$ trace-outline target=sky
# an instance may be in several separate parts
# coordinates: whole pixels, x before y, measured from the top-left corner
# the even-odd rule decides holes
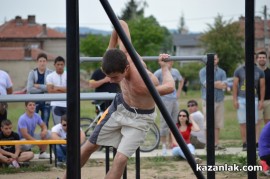
[[[162,26],[165,26],[169,29],[176,29],[179,25],[179,20],[182,15],[184,16],[186,26],[190,32],[205,32],[208,28],[207,24],[214,24],[214,18],[219,14],[223,16],[224,20],[228,20],[230,19],[237,20],[241,15],[245,16],[245,0],[145,0],[149,6],[145,8],[145,16],[147,17],[153,15]],[[28,15],[36,15],[36,22],[40,24],[47,24],[48,27],[66,27],[66,0],[1,0],[0,9],[0,24],[15,18],[15,16],[20,16],[24,19],[26,19]],[[99,0],[79,0],[79,18],[80,26],[103,30],[111,30],[112,28],[111,23]],[[120,15],[129,0],[108,0],[116,15]],[[268,15],[270,10],[270,0],[255,0],[255,16],[262,16],[263,6],[268,5]]]

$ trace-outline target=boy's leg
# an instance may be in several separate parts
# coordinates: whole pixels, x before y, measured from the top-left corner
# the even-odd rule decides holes
[[[119,152],[117,152],[113,162],[112,168],[110,169],[105,178],[106,179],[118,179],[122,177],[120,176],[122,176],[126,165],[128,160],[128,157],[127,157],[123,154]]]
[[[93,144],[88,141],[90,140],[88,140],[82,145],[81,150],[81,157],[80,155],[81,163],[81,167],[83,167],[88,160],[92,153],[96,151],[99,147],[99,145]],[[66,179],[66,172],[63,177],[63,179]]]
[[[18,162],[24,162],[29,161],[34,158],[34,153],[32,151],[28,151],[26,152],[22,152],[18,158]]]

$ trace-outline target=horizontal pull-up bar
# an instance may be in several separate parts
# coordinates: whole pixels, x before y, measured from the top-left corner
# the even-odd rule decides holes
[[[62,93],[54,94],[47,93],[45,94],[29,94],[11,95],[1,95],[0,100],[0,102],[16,102],[35,101],[63,101],[67,100],[67,95],[66,93]],[[114,99],[115,95],[115,93],[101,92],[97,93],[80,93],[80,99],[83,100],[110,100]]]
[[[176,61],[200,61],[204,63],[208,62],[207,61],[207,56],[205,55],[201,55],[203,56],[170,56],[169,60]],[[80,61],[81,63],[84,62],[98,62],[102,60],[102,57],[80,57]],[[159,57],[157,56],[144,56],[141,58],[145,61],[157,61]]]

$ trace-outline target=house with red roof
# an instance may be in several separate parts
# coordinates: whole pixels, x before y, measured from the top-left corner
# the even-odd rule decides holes
[[[48,54],[49,64],[50,69],[54,69],[53,65],[53,61],[58,55],[63,56],[66,60],[66,35],[55,30],[47,27],[46,24],[40,24],[36,22],[35,15],[28,15],[27,19],[23,19],[21,16],[17,16],[13,19],[4,23],[5,24],[0,25],[0,69],[7,71],[10,75],[14,84],[14,89],[16,89],[24,87],[26,83],[28,74],[31,69],[36,67],[36,59],[37,55],[41,52]]]

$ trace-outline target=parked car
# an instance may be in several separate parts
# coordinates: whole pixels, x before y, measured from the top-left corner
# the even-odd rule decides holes
[[[233,85],[233,77],[229,77],[231,78],[227,78],[226,82],[227,80],[227,91],[230,92],[232,91]]]

